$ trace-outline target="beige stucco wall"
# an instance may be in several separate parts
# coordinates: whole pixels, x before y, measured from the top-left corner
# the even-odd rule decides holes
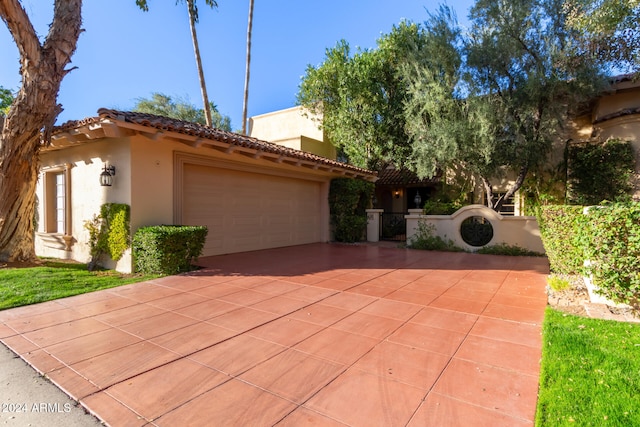
[[[38,225],[35,242],[36,255],[88,262],[91,258],[88,242],[90,233],[84,228],[85,221],[91,220],[93,216],[99,214],[100,206],[105,203],[131,203],[129,140],[124,139],[107,141],[103,140],[98,142],[84,144],[64,150],[41,153],[41,172],[36,191],[39,202],[37,211]],[[44,234],[45,203],[44,186],[44,173],[52,168],[57,168],[70,163],[70,191],[73,208],[67,215],[71,215],[71,229],[66,232],[73,237],[71,251],[67,251],[60,242],[60,236]],[[116,166],[116,174],[113,187],[100,187],[99,177],[105,163]],[[126,271],[131,263],[129,250],[118,264],[111,263],[107,266]]]
[[[176,143],[157,142],[141,136],[132,136],[131,153],[132,165],[136,165],[131,170],[131,190],[133,202],[131,212],[131,226],[133,234],[139,227],[154,225],[173,224],[173,190],[174,180],[173,153]]]
[[[291,148],[308,152],[332,159],[336,158],[335,148],[325,140],[323,133],[318,127],[321,122],[318,116],[309,114],[301,107],[294,107],[249,118],[249,135],[255,138]]]
[[[640,87],[631,85],[625,85],[626,87],[611,94],[603,96],[598,100],[596,108],[592,115],[594,120],[597,121],[602,118],[609,115],[614,114],[622,110],[636,108],[640,106]]]

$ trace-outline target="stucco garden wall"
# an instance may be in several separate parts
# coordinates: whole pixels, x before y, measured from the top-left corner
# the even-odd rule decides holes
[[[410,214],[405,216],[407,223],[407,242],[410,243],[415,237],[418,231],[420,222],[431,224],[434,228],[434,235],[438,236],[445,240],[451,240],[455,245],[468,251],[477,251],[479,247],[471,246],[463,240],[460,231],[462,222],[469,218],[476,216],[482,217],[489,221],[493,229],[493,237],[486,246],[501,244],[516,246],[539,253],[545,253],[536,217],[526,216],[504,216],[482,205],[470,205],[462,208],[451,215],[422,215],[420,210],[409,210]]]

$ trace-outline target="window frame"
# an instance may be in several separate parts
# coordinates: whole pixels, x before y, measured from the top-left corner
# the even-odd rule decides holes
[[[43,180],[43,212],[44,216],[43,227],[44,234],[53,234],[67,236],[71,236],[72,226],[71,195],[71,164],[65,164],[47,168],[42,170]],[[65,218],[59,219],[59,212],[61,212]],[[62,183],[57,181],[57,177],[62,177]],[[60,194],[60,187],[62,187],[63,194]],[[62,199],[62,206],[59,204]],[[60,230],[61,225],[63,229]]]

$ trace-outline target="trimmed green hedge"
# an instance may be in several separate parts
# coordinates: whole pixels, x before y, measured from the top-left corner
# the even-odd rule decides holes
[[[139,228],[133,239],[133,254],[137,271],[152,274],[165,274],[169,275],[191,270],[191,262],[201,255],[208,231],[206,226],[179,226],[163,225]]]
[[[584,248],[580,241],[582,237],[581,232],[585,225],[585,220],[582,206],[550,205],[540,207],[538,220],[545,251],[549,260],[551,271],[558,274],[579,274],[582,270],[584,258]]]
[[[545,206],[541,208],[539,220],[542,238],[552,271],[559,274],[582,274],[591,275],[601,294],[615,302],[626,303],[636,307],[640,306],[640,203],[635,202],[604,205],[590,208],[587,215],[583,214],[583,206]],[[590,266],[586,268],[582,265],[586,259],[590,261]]]
[[[640,306],[640,203],[623,203],[590,208],[587,216],[589,225],[586,230],[585,245],[586,259],[590,260],[590,266],[585,271],[593,277],[594,284],[600,288],[602,294],[613,301],[629,304],[636,307]]]

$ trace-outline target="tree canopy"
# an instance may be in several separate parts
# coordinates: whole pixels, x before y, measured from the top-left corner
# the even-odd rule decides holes
[[[567,0],[564,7],[566,13],[568,26],[580,32],[583,38],[583,44],[582,48],[596,54],[599,59],[609,64],[612,69],[632,70],[636,72],[640,71],[640,29],[638,25],[640,21],[640,0]]]
[[[404,22],[379,39],[377,49],[351,54],[345,40],[328,50],[325,61],[318,67],[309,66],[300,86],[299,103],[315,112],[324,114],[323,126],[330,140],[345,153],[350,161],[360,166],[372,167],[385,161],[408,167],[422,177],[431,177],[440,169],[452,167],[475,173],[483,182],[489,206],[494,197],[491,181],[509,175],[513,184],[493,208],[499,210],[503,200],[519,189],[530,171],[536,170],[546,161],[553,141],[559,137],[568,115],[597,91],[603,81],[601,70],[592,56],[576,48],[578,32],[567,25],[567,16],[561,0],[477,0],[470,14],[471,26],[468,33],[463,34],[451,9],[444,5],[422,25]]]
[[[339,41],[334,48],[327,49],[325,61],[318,67],[308,66],[297,97],[298,103],[313,113],[321,113],[323,117],[322,126],[328,139],[354,164],[362,167],[375,168],[381,163],[392,160],[401,165],[411,152],[404,129],[403,105],[406,99],[406,87],[397,71],[400,63],[413,47],[423,45],[423,33],[417,24],[402,22],[378,40],[378,48],[373,50],[357,50],[354,54],[346,40]]]
[[[158,115],[205,125],[206,121],[203,109],[196,108],[194,105],[180,98],[173,98],[170,96],[157,92],[152,94],[151,99],[143,98],[138,98],[133,110],[139,112]],[[212,126],[219,129],[227,131],[231,131],[231,120],[229,116],[223,115],[219,112],[215,104],[210,103],[210,110],[212,118]]]

